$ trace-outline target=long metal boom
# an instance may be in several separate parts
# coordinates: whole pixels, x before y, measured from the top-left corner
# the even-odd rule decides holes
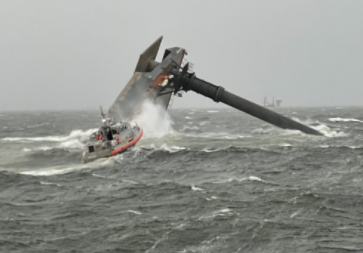
[[[178,88],[186,91],[191,90],[212,99],[216,102],[221,102],[249,114],[262,120],[270,123],[276,126],[284,129],[288,129],[299,130],[307,134],[316,135],[322,135],[320,132],[307,126],[293,120],[268,109],[247,100],[229,92],[224,89],[223,87],[214,85],[208,82],[198,78],[193,74],[183,74],[178,71],[174,71],[174,75],[177,80],[176,81]]]

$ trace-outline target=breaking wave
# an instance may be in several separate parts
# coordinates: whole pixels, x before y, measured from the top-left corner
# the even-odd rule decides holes
[[[74,130],[67,136],[56,136],[34,137],[9,137],[1,139],[2,141],[11,142],[29,143],[34,142],[46,142],[50,143],[47,145],[30,149],[31,148],[24,148],[23,151],[26,152],[34,151],[38,150],[45,151],[53,149],[64,149],[68,150],[77,149],[82,149],[85,143],[89,137],[93,132],[97,131],[97,129],[90,129],[85,131],[81,130]],[[56,145],[53,144],[56,143]]]
[[[82,142],[86,140],[93,132],[97,131],[97,129],[90,129],[85,131],[81,130],[74,130],[67,136],[54,136],[34,137],[8,137],[0,139],[3,141],[16,142],[63,142],[76,139],[80,140]]]
[[[330,137],[344,137],[348,136],[348,134],[340,131],[333,130],[329,127],[323,124],[319,124],[321,125],[313,126],[311,127],[318,131],[325,135],[323,136]]]
[[[348,134],[338,130],[339,129],[334,130],[332,129],[328,126],[319,122],[320,121],[314,121],[310,119],[303,121],[299,119],[294,117],[293,119],[296,121],[308,126],[318,131],[327,137],[344,137],[348,136]]]

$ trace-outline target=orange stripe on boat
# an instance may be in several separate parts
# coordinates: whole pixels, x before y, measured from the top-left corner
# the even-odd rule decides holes
[[[111,150],[111,155],[115,155],[134,145],[140,140],[143,134],[143,130],[141,128],[140,131],[141,129],[139,136],[135,139],[131,141],[123,146],[116,149],[112,151]]]

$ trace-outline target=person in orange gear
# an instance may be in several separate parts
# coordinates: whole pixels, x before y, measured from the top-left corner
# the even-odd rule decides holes
[[[99,132],[97,136],[97,142],[99,140],[103,140],[103,138],[102,133]]]

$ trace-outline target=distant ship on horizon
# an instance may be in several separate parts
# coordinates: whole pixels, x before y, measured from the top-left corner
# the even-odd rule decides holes
[[[269,103],[266,96],[265,98],[264,96],[264,100],[263,105],[265,107],[276,107],[274,106],[279,107],[281,104],[282,100],[276,100],[276,104],[275,105],[275,100],[273,96],[273,100],[272,103]]]

